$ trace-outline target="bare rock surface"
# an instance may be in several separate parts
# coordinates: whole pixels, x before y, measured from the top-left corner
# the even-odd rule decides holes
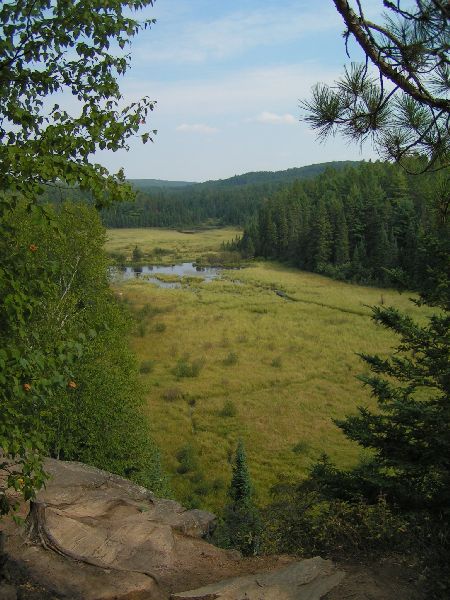
[[[318,557],[293,563],[285,568],[266,573],[224,580],[198,589],[172,595],[170,600],[180,600],[184,599],[199,600],[319,600],[340,583],[344,577],[344,573],[336,569],[332,562]]]
[[[11,520],[4,520],[0,523],[0,580],[0,600],[67,600],[197,600],[346,600],[352,598],[360,600],[422,600],[397,567],[392,571],[370,571],[360,566],[346,566],[347,577],[330,562],[318,558],[299,561],[289,556],[242,558],[238,552],[221,550],[202,539],[214,525],[214,514],[202,511],[184,509],[178,502],[156,498],[151,492],[120,477],[80,463],[47,460],[46,468],[52,477],[32,505],[22,504],[21,513],[27,520],[28,528],[19,527]],[[5,539],[3,558],[1,547]]]
[[[52,477],[30,506],[23,506],[24,516],[29,509],[26,529],[17,527],[14,523],[2,523],[6,536],[5,548],[8,558],[5,570],[10,579],[18,582],[23,589],[20,597],[33,599],[110,600],[166,600],[172,592],[204,585],[234,574],[244,574],[285,564],[282,559],[271,559],[269,566],[263,561],[242,559],[238,552],[219,549],[202,539],[212,529],[215,517],[211,513],[197,510],[187,510],[175,501],[157,498],[148,490],[120,477],[80,463],[46,460],[46,470]]]

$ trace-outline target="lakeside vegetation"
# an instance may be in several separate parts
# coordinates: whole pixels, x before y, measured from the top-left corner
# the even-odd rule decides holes
[[[141,254],[140,262],[150,264],[164,264],[168,265],[178,262],[195,262],[202,256],[212,253],[217,254],[222,244],[229,243],[242,232],[238,229],[229,227],[230,228],[205,228],[197,230],[175,230],[155,228],[130,229],[126,228],[108,230],[107,240],[105,245],[105,249],[112,259],[120,263],[133,262],[133,251],[137,246]]]
[[[160,448],[175,496],[189,505],[206,507],[219,512],[224,504],[231,471],[230,460],[239,437],[245,442],[250,470],[260,505],[270,501],[270,488],[284,478],[293,481],[306,475],[310,466],[324,450],[342,467],[353,465],[360,457],[360,450],[348,441],[331,420],[355,412],[359,403],[374,407],[374,401],[355,378],[363,368],[356,351],[388,354],[394,341],[392,334],[374,326],[370,319],[372,304],[391,304],[414,316],[424,312],[411,304],[408,294],[401,295],[393,290],[347,284],[271,262],[259,261],[242,270],[223,270],[221,278],[210,282],[192,280],[181,289],[162,289],[138,278],[114,285],[138,320],[131,345],[139,358],[149,421],[155,441]],[[172,230],[151,229],[109,230],[106,249],[126,251],[137,245],[150,255],[155,245],[175,249],[179,260],[190,260],[202,251],[203,243],[208,252],[219,252],[223,241],[235,238],[237,231],[230,228],[186,235]]]

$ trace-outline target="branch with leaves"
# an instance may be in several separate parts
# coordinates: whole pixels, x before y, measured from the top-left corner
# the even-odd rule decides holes
[[[400,0],[395,3],[384,0],[386,11],[383,24],[375,23],[365,17],[361,1],[357,0],[354,9],[347,0],[333,0],[346,25],[344,36],[347,44],[351,36],[355,39],[366,55],[365,63],[351,65],[333,86],[318,84],[313,88],[312,99],[300,103],[305,112],[304,118],[324,139],[340,130],[348,140],[362,143],[368,139],[372,141],[382,157],[408,166],[408,157],[415,154],[424,155],[427,159],[426,170],[446,168],[450,163],[450,62],[449,58],[450,36],[448,3],[440,0],[416,0],[415,10],[407,11],[401,8]]]

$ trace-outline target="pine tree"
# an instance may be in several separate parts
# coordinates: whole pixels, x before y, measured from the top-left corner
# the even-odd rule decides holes
[[[408,157],[415,153],[431,159],[424,162],[423,169],[450,166],[448,116],[450,112],[448,60],[448,24],[450,17],[450,6],[447,0],[417,0],[405,9],[400,1],[395,2],[384,0],[384,10],[381,24],[366,18],[364,2],[347,0],[332,0],[346,25],[345,39],[353,38],[361,47],[366,56],[366,63],[351,65],[334,85],[317,84],[312,91],[312,100],[301,103],[306,111],[305,118],[323,139],[334,134],[339,128],[350,141],[362,142],[370,138],[384,158],[408,165]],[[370,60],[378,73],[367,67]]]
[[[342,265],[349,262],[349,240],[347,223],[341,202],[336,207],[335,212],[334,235],[334,263],[337,265]]]
[[[378,402],[378,410],[375,414],[362,406],[357,414],[337,423],[348,437],[374,453],[368,481],[393,501],[407,508],[427,508],[434,511],[448,510],[450,499],[450,364],[449,356],[450,338],[450,313],[444,310],[432,316],[426,325],[416,323],[408,316],[392,308],[374,308],[374,321],[396,333],[401,339],[396,354],[387,359],[374,355],[362,355],[363,360],[369,365],[372,373],[361,378],[371,389]]]
[[[254,504],[252,486],[248,470],[246,457],[243,443],[241,439],[237,446],[233,466],[232,479],[228,492],[231,502],[225,507],[224,516],[224,523],[226,531],[227,542],[227,546],[239,549],[246,556],[258,554],[261,529],[261,525],[258,511]]]
[[[328,214],[326,208],[324,200],[320,199],[316,209],[315,215],[312,223],[309,250],[309,257],[310,265],[314,271],[320,271],[325,265],[329,263],[331,257],[332,241],[332,230]]]

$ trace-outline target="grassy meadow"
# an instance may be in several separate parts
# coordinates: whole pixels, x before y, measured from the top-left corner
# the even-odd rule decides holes
[[[151,228],[139,229],[109,229],[106,247],[107,252],[125,255],[129,260],[136,245],[142,249],[144,256],[151,260],[153,264],[170,264],[174,262],[195,261],[198,257],[218,250],[221,243],[229,241],[241,232],[235,228],[206,229],[197,231],[188,229],[184,231]]]
[[[365,368],[355,352],[388,352],[396,341],[392,335],[371,323],[369,306],[381,302],[399,307],[414,315],[419,313],[406,296],[390,290],[351,285],[268,262],[255,262],[245,269],[223,271],[220,279],[205,283],[197,277],[186,280],[181,289],[164,289],[140,279],[114,284],[117,292],[139,317],[132,345],[141,363],[141,377],[145,389],[147,413],[176,497],[187,504],[217,510],[223,505],[231,474],[230,460],[239,436],[244,440],[251,474],[260,504],[268,502],[270,487],[282,479],[294,480],[303,477],[311,463],[325,451],[341,466],[351,465],[362,454],[359,448],[347,441],[331,420],[353,412],[359,404],[373,406],[374,402],[356,377]],[[154,247],[172,248],[174,260],[192,259],[204,252],[218,251],[222,241],[233,238],[238,231],[227,229],[187,234],[166,230],[109,230],[107,250],[130,250],[137,244],[149,255]]]

